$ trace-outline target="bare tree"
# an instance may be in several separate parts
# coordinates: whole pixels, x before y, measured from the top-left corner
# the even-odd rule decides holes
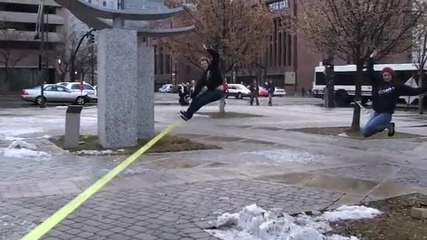
[[[169,0],[169,6],[184,6],[186,13],[173,20],[174,27],[181,26],[188,26],[188,24],[193,24],[197,27],[192,33],[165,39],[160,39],[161,45],[174,55],[183,57],[198,68],[198,59],[202,56],[206,54],[202,47],[204,44],[213,48],[219,52],[222,58],[221,66],[224,73],[228,73],[236,63],[248,63],[261,54],[265,49],[268,37],[272,29],[272,16],[265,4],[250,5],[247,0],[197,0],[187,1],[183,4],[178,0]]]
[[[56,59],[57,67],[56,65],[56,70],[60,77],[61,82],[62,81],[64,80],[66,75],[70,70],[70,59],[69,55],[64,48],[57,50],[55,55]]]
[[[14,29],[8,29],[4,21],[0,22],[0,65],[3,65],[5,70],[5,82],[8,83],[9,73],[9,69],[14,67],[27,56],[26,52],[16,48],[16,42],[22,41],[23,36],[22,32],[18,31]]]
[[[378,49],[381,56],[393,53],[397,53],[406,51],[412,46],[412,30],[422,15],[421,9],[413,9],[412,4],[413,0],[325,0],[313,1],[299,0],[300,13],[296,21],[297,30],[307,39],[312,49],[318,52],[325,53],[331,53],[340,58],[346,60],[349,54],[356,67],[355,101],[361,101],[361,85],[363,77],[363,69],[366,61],[374,49]],[[360,108],[358,104],[355,104],[351,128],[356,131],[360,131]]]
[[[83,40],[83,41],[77,52],[76,51],[81,35],[85,34],[84,32],[80,32],[74,31],[69,35],[67,44],[68,48],[63,48],[57,49],[56,54],[56,60],[57,64],[56,71],[60,75],[61,79],[65,79],[65,75],[68,73],[73,74],[79,74],[81,78],[85,78],[86,74],[96,65],[96,48],[87,40]],[[75,72],[72,72],[71,65],[72,57],[71,59],[72,54],[76,54],[74,59],[75,65],[74,70]]]
[[[75,65],[76,65],[75,69],[79,74],[82,80],[84,80],[87,73],[91,70],[92,66],[92,61],[97,58],[96,57],[91,55],[97,53],[92,53],[92,50],[90,44],[82,44],[79,50],[76,55],[75,61]]]
[[[420,19],[413,31],[414,38],[413,51],[414,56],[413,60],[416,67],[418,71],[418,79],[419,87],[422,87],[425,76],[424,69],[426,67],[427,59],[427,12],[423,11],[423,9],[426,9],[427,4],[424,0],[414,1],[414,8],[422,12]],[[423,101],[424,101],[423,95],[418,97],[419,103],[419,113],[423,115],[424,107]]]

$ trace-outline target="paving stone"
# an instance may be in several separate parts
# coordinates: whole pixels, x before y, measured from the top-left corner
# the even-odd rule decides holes
[[[398,172],[393,176],[392,180],[406,185],[422,187],[427,188],[427,170],[412,168],[406,167],[402,167],[399,172]]]

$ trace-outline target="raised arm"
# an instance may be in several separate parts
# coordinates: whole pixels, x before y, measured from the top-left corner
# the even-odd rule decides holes
[[[373,85],[378,85],[381,81],[381,80],[378,74],[375,72],[374,67],[374,58],[376,57],[377,53],[375,50],[374,53],[371,54],[367,61],[367,72],[368,76],[372,82]]]
[[[213,67],[219,67],[220,60],[220,56],[218,52],[215,50],[210,48],[206,50],[212,57],[212,60],[210,64]]]

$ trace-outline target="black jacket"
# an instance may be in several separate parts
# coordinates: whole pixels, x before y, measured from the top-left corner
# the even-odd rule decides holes
[[[266,89],[270,94],[271,92],[271,94],[275,92],[275,87],[274,83],[271,83],[269,82],[266,87]]]
[[[252,92],[258,93],[259,92],[259,88],[258,84],[254,83],[256,84],[252,83],[249,87],[249,90]]]
[[[207,52],[212,56],[212,60],[209,65],[207,70],[205,71],[204,72],[202,76],[198,81],[195,87],[195,89],[192,95],[192,97],[194,97],[198,95],[204,86],[206,86],[209,90],[213,90],[217,88],[222,85],[223,85],[223,77],[220,68],[220,56],[218,52],[212,49],[208,49]]]
[[[373,109],[378,113],[388,113],[393,114],[398,100],[400,96],[413,96],[420,95],[427,92],[427,87],[417,88],[413,88],[405,85],[401,83],[397,83],[394,78],[391,82],[385,82],[380,75],[376,74],[374,70],[374,64],[373,59],[369,58],[368,60],[367,69],[368,76],[372,82],[372,99]]]

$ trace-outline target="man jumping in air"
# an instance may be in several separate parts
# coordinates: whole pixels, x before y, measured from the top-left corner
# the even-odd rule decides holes
[[[388,136],[393,136],[395,132],[395,124],[391,120],[398,100],[400,96],[415,96],[427,93],[427,87],[417,88],[413,88],[400,83],[396,82],[396,76],[394,70],[388,67],[383,68],[380,76],[374,72],[374,59],[377,55],[379,51],[375,50],[368,59],[367,70],[368,76],[372,83],[372,104],[374,112],[373,116],[369,120],[363,130],[363,137],[369,137],[386,129],[388,130]]]
[[[181,111],[180,114],[181,118],[187,121],[191,119],[194,113],[195,113],[202,107],[208,104],[219,100],[223,97],[224,93],[224,83],[221,71],[220,70],[220,56],[218,52],[210,48],[208,49],[204,44],[203,47],[211,56],[213,60],[209,60],[208,58],[203,57],[198,61],[204,72],[202,76],[197,83],[193,93],[191,97],[193,99],[187,111]],[[207,90],[203,92],[199,95],[203,87],[207,87]]]

